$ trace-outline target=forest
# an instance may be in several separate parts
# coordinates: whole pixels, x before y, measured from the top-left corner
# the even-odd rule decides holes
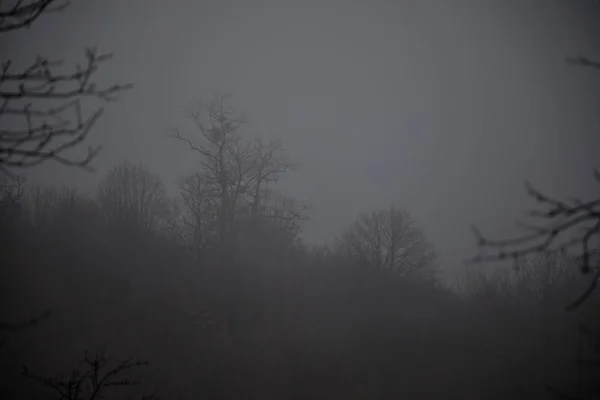
[[[0,130],[0,279],[2,298],[0,316],[0,392],[3,399],[340,399],[600,399],[600,298],[594,289],[600,275],[594,238],[600,229],[600,200],[555,200],[529,186],[542,226],[527,226],[531,235],[496,242],[475,231],[472,258],[454,286],[442,279],[439,253],[408,208],[395,202],[354,216],[330,245],[312,245],[303,239],[303,226],[311,219],[311,207],[286,194],[279,183],[309,160],[292,160],[282,139],[253,133],[242,110],[234,107],[234,96],[221,93],[189,106],[162,139],[195,158],[196,166],[178,179],[174,193],[150,166],[122,159],[103,174],[97,187],[89,193],[75,187],[32,184],[20,172],[56,161],[72,168],[92,169],[100,149],[90,149],[86,158],[69,158],[69,150],[83,144],[103,110],[70,120],[62,113],[84,96],[107,100],[137,88],[128,84],[98,88],[89,79],[109,57],[90,49],[86,54],[88,65],[70,75],[55,74],[52,62],[41,57],[25,71],[13,72],[10,63],[4,63],[0,88],[1,116],[21,120]],[[51,0],[23,2],[0,15],[1,31],[16,30],[33,23],[42,13],[61,11]],[[25,104],[31,100],[64,103],[39,109]],[[599,65],[583,57],[571,62],[597,69]],[[557,238],[568,230],[584,229],[560,242]],[[502,264],[492,269],[486,268],[488,261]]]

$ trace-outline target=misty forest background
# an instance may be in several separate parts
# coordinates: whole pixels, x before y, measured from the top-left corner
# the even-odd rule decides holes
[[[95,169],[102,153],[94,147],[80,159],[70,151],[86,146],[87,134],[102,135],[94,126],[102,111],[82,117],[79,102],[88,97],[109,102],[136,90],[135,85],[94,85],[92,77],[109,58],[89,48],[84,65],[72,73],[42,57],[20,71],[8,62],[3,65],[0,93],[3,102],[0,159],[0,294],[0,397],[7,399],[39,398],[92,399],[104,395],[110,398],[249,399],[388,399],[405,398],[464,399],[598,398],[598,357],[600,297],[593,287],[599,275],[593,238],[600,229],[600,200],[556,200],[528,186],[540,225],[528,226],[530,234],[505,241],[492,241],[475,231],[472,261],[451,281],[444,274],[443,259],[410,209],[391,199],[386,207],[367,209],[348,219],[346,228],[330,243],[317,246],[304,239],[303,230],[316,207],[286,193],[284,180],[310,160],[292,159],[281,137],[257,132],[233,93],[205,94],[182,110],[181,117],[162,135],[165,145],[178,145],[180,153],[194,157],[194,166],[174,182],[165,182],[153,167],[126,159],[94,174],[101,176],[94,190],[29,182],[22,174],[53,162],[84,170]],[[31,7],[16,15],[19,6],[41,6],[51,1],[17,2],[0,15],[0,26],[15,31],[37,21]],[[570,62],[600,70],[600,64],[578,57]],[[70,9],[42,9],[41,15]],[[459,235],[469,226],[456,226]],[[493,266],[477,261],[499,261]],[[77,113],[63,114],[72,107]]]

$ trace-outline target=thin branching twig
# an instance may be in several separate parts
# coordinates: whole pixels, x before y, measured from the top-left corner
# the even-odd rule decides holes
[[[100,151],[100,147],[89,148],[86,156],[75,159],[65,156],[66,151],[78,146],[85,140],[103,112],[101,106],[86,117],[83,108],[83,99],[94,98],[105,102],[116,101],[120,93],[131,88],[133,84],[116,84],[105,87],[101,87],[92,79],[102,64],[112,58],[112,53],[100,53],[94,46],[85,50],[85,62],[74,66],[70,72],[59,71],[64,61],[37,56],[26,68],[16,68],[11,60],[2,61],[0,68],[0,151],[0,170],[35,166],[47,160],[53,160],[68,166],[74,166],[90,169],[89,164]],[[39,18],[43,13],[61,11],[69,5],[69,1],[47,0],[18,0],[11,5],[0,4],[0,32],[7,32],[28,26]]]
[[[556,250],[564,253],[573,248],[578,248],[578,258],[582,274],[592,274],[592,278],[588,287],[581,295],[567,306],[567,310],[575,309],[589,298],[596,288],[600,279],[600,268],[593,265],[593,258],[598,254],[596,240],[600,234],[600,198],[588,201],[583,201],[576,199],[568,201],[562,201],[551,197],[539,191],[528,183],[526,187],[529,195],[534,198],[541,209],[530,212],[531,216],[538,218],[541,222],[535,225],[527,224],[518,224],[532,232],[514,238],[499,240],[488,239],[477,228],[473,227],[479,250],[479,254],[467,261],[471,263],[490,261],[517,260],[533,254]],[[600,184],[600,173],[595,170],[594,177]]]
[[[141,382],[141,378],[128,378],[123,376],[137,368],[148,365],[147,361],[142,361],[131,358],[126,359],[111,367],[109,365],[104,352],[96,352],[93,356],[89,356],[86,351],[84,358],[84,364],[85,368],[83,370],[75,369],[66,377],[51,378],[43,377],[33,374],[29,371],[27,367],[23,366],[22,375],[33,382],[54,392],[60,400],[94,400],[106,397],[106,392],[109,388],[139,385]],[[141,399],[160,399],[154,394],[149,396],[147,395],[142,396]]]

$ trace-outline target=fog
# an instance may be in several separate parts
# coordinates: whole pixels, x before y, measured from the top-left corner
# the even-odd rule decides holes
[[[22,200],[27,222],[9,224],[16,234],[5,249],[11,267],[34,263],[18,273],[5,267],[7,310],[1,320],[25,320],[49,307],[62,313],[31,329],[40,329],[1,348],[11,357],[2,367],[11,368],[25,361],[35,364],[45,331],[73,359],[82,348],[114,345],[119,356],[155,357],[163,366],[152,379],[163,382],[169,396],[177,385],[191,389],[179,396],[218,398],[371,398],[503,398],[497,387],[510,387],[517,377],[490,382],[479,376],[472,385],[459,382],[474,371],[521,365],[519,359],[535,359],[536,378],[520,376],[519,396],[532,395],[568,372],[541,366],[573,359],[578,323],[597,321],[598,297],[595,293],[580,311],[565,314],[564,308],[590,280],[572,259],[552,252],[552,262],[542,257],[522,261],[538,272],[556,263],[569,270],[551,301],[514,303],[534,278],[509,268],[498,271],[486,262],[465,273],[464,261],[477,254],[473,223],[491,238],[505,239],[519,233],[514,223],[538,205],[526,194],[525,181],[555,198],[597,199],[599,187],[593,176],[600,148],[600,75],[597,70],[567,63],[567,57],[600,58],[600,4],[596,1],[450,1],[418,0],[359,2],[325,1],[105,1],[77,0],[62,11],[41,16],[29,28],[0,33],[1,61],[10,60],[23,69],[38,55],[64,60],[69,67],[82,60],[86,45],[115,54],[93,75],[98,86],[133,82],[134,87],[119,94],[119,100],[105,104],[105,111],[83,143],[67,151],[71,157],[81,157],[89,146],[103,146],[91,163],[94,172],[48,160],[34,167],[10,169],[27,180]],[[185,112],[200,102],[209,102],[227,93],[229,105],[246,118],[243,134],[280,138],[283,153],[298,167],[284,172],[273,187],[301,208],[302,218],[289,209],[295,224],[292,251],[277,241],[282,234],[250,231],[226,261],[222,257],[224,241],[201,257],[159,235],[147,236],[112,227],[94,231],[79,220],[55,222],[61,230],[42,233],[31,211],[42,187],[75,187],[83,198],[107,208],[97,193],[109,173],[127,161],[157,175],[170,202],[181,196],[181,178],[199,170],[201,157],[173,135],[174,129],[199,138]],[[92,266],[126,278],[136,296],[169,297],[170,279],[192,285],[188,290],[222,312],[232,344],[220,343],[199,368],[205,374],[218,364],[215,381],[237,388],[230,392],[193,386],[194,375],[170,367],[186,352],[181,349],[154,353],[162,338],[137,346],[95,333],[67,350],[70,327],[62,334],[54,318],[80,319],[85,312],[70,305],[95,286],[94,269],[69,279],[71,268],[89,258]],[[348,234],[361,214],[390,221],[404,212],[435,256],[436,277],[383,275],[364,276],[358,261],[343,249],[352,248]],[[287,354],[238,368],[260,369],[253,387],[223,365],[255,347],[234,342],[246,321],[258,332],[280,338],[298,353],[314,351],[313,359],[297,369],[282,367],[295,356]],[[448,354],[442,347],[423,355],[409,353],[415,360],[402,367],[444,375],[443,370],[454,370],[441,385],[453,388],[438,392],[425,390],[427,373],[416,372],[405,386],[392,384],[395,368],[382,349],[409,341],[405,326],[417,326],[416,348],[448,338]],[[360,357],[344,359],[340,364],[361,366],[340,375],[363,383],[352,390],[334,378],[302,377],[300,370],[316,371],[320,352],[354,354],[340,343],[354,343],[352,335],[372,323],[373,337],[357,340]],[[534,351],[515,334],[542,310],[549,313],[528,340],[551,331],[552,339]],[[69,370],[71,363],[48,356],[39,368]],[[286,327],[282,331],[252,319],[255,312]],[[76,282],[68,300],[59,295],[64,280]],[[504,359],[475,357],[484,347],[494,354],[511,353]],[[285,313],[316,328],[291,328]],[[212,339],[202,338],[191,352],[203,353]],[[274,352],[279,339],[265,339],[266,353]],[[33,234],[39,260],[24,243]],[[142,323],[128,327],[132,339],[140,329],[152,329]],[[72,264],[65,273],[44,266]],[[11,119],[1,118],[2,130],[14,127]],[[230,298],[254,304],[249,312]],[[136,311],[152,319],[147,303]],[[130,272],[118,272],[124,264],[136,264]],[[81,248],[77,255],[66,255],[68,248]],[[285,379],[268,368],[286,370]],[[101,103],[86,103],[88,113]],[[278,375],[278,383],[269,382],[269,374]],[[480,316],[483,328],[472,326]],[[178,339],[196,345],[195,338]],[[82,241],[67,243],[63,236]]]

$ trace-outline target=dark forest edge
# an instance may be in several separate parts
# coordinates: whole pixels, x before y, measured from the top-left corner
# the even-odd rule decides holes
[[[58,309],[58,314],[24,333],[13,332],[4,347],[7,351],[40,334],[58,344],[68,337],[86,347],[96,345],[118,350],[116,358],[138,350],[153,361],[155,381],[190,382],[203,376],[203,388],[187,388],[186,394],[236,396],[246,392],[263,393],[274,391],[285,398],[289,392],[312,399],[322,376],[331,376],[330,391],[340,393],[376,390],[391,396],[418,389],[398,386],[394,373],[376,367],[376,379],[364,367],[392,356],[400,370],[417,360],[462,357],[475,367],[491,357],[516,357],[525,350],[534,354],[521,371],[537,369],[540,374],[525,387],[514,386],[512,375],[521,369],[498,366],[468,370],[475,380],[485,380],[488,373],[499,374],[486,390],[502,398],[508,389],[530,394],[556,383],[553,374],[563,373],[565,382],[553,391],[571,393],[568,383],[576,380],[576,366],[566,362],[576,349],[556,348],[555,335],[575,338],[577,324],[582,320],[594,330],[598,301],[593,297],[570,313],[558,312],[581,287],[580,260],[558,251],[535,252],[516,260],[518,268],[502,270],[492,277],[477,268],[467,268],[458,292],[447,289],[436,277],[438,262],[433,248],[407,210],[397,206],[360,214],[331,246],[308,246],[302,240],[302,224],[308,217],[307,210],[269,185],[257,191],[255,183],[269,160],[286,159],[280,141],[276,152],[268,153],[258,142],[239,140],[227,151],[219,152],[218,145],[204,148],[205,154],[226,155],[221,164],[231,169],[220,178],[200,169],[181,178],[179,193],[169,197],[159,176],[143,166],[125,161],[114,166],[102,177],[96,191],[88,196],[73,189],[21,184],[7,186],[0,229],[2,250],[7,266],[19,266],[19,273],[11,276],[16,286],[37,296],[20,296],[25,306]],[[263,382],[266,367],[277,364],[279,384]],[[195,353],[197,360],[187,360],[181,368],[172,366],[171,356]],[[482,353],[468,350],[477,343],[496,346],[497,350]],[[534,351],[521,342],[526,337],[536,337],[539,342]],[[85,348],[74,346],[63,356],[73,360]],[[241,367],[243,379],[227,389],[238,372]],[[458,391],[459,378],[443,390]],[[35,345],[24,358],[35,362]],[[438,360],[445,374],[453,366]],[[355,385],[341,384],[354,375]],[[247,169],[235,164],[245,159]],[[564,357],[560,365],[549,360]],[[425,373],[418,366],[414,374]]]
[[[38,363],[37,355],[49,353],[44,374],[59,368],[61,359],[75,360],[92,342],[110,346],[119,355],[138,349],[159,362],[154,377],[169,382],[168,395],[239,398],[251,393],[269,398],[367,397],[390,398],[427,391],[430,397],[445,398],[461,392],[465,375],[472,378],[471,395],[489,398],[537,396],[548,386],[554,398],[579,398],[597,393],[593,372],[589,383],[582,378],[584,369],[570,366],[572,348],[560,349],[554,336],[585,338],[588,347],[598,349],[597,323],[598,299],[592,296],[600,274],[591,242],[600,229],[599,200],[562,202],[527,186],[529,192],[545,210],[535,212],[546,224],[527,226],[534,234],[506,241],[494,241],[477,234],[478,244],[493,253],[478,256],[473,262],[513,259],[516,268],[491,277],[480,270],[466,269],[459,294],[448,289],[437,280],[438,263],[434,249],[407,210],[397,205],[361,214],[330,246],[309,246],[302,242],[302,223],[309,218],[309,207],[275,190],[277,182],[298,165],[287,158],[278,138],[249,137],[243,130],[246,119],[229,107],[227,95],[190,107],[187,116],[193,130],[174,129],[167,133],[197,156],[201,167],[180,179],[178,195],[170,198],[158,176],[144,166],[124,161],[109,170],[91,197],[70,189],[26,185],[13,171],[51,161],[89,170],[100,148],[90,148],[86,156],[71,159],[65,154],[81,146],[104,110],[100,108],[87,117],[81,115],[81,102],[88,97],[111,102],[132,84],[97,87],[90,79],[110,56],[89,48],[85,64],[68,73],[56,72],[63,62],[39,57],[23,71],[13,71],[11,61],[2,63],[0,118],[21,122],[12,130],[0,130],[0,247],[6,280],[16,286],[1,293],[12,300],[15,288],[24,290],[20,305],[47,309],[39,317],[18,319],[1,325],[3,349],[25,348],[23,358]],[[92,399],[112,385],[122,390],[142,383],[134,378],[117,379],[118,374],[147,364],[130,358],[110,368],[103,352],[89,358],[86,352],[83,369],[75,369],[65,378],[47,378],[24,369],[23,376],[67,399]],[[64,10],[71,2],[55,0],[22,0],[0,6],[0,33],[26,28],[43,15]],[[592,222],[583,235],[557,245],[555,239],[580,222]],[[5,374],[2,385],[19,398],[29,389]],[[579,272],[594,275],[591,283],[581,295]],[[600,69],[600,64],[579,56],[569,63]],[[599,360],[578,353],[578,366],[596,366]],[[416,382],[426,376],[445,382],[424,387]],[[573,258],[565,250],[579,246],[581,252]],[[555,312],[571,300],[569,314]],[[60,106],[44,107],[46,101],[63,100]],[[465,370],[445,360],[460,358]],[[55,343],[54,351],[37,342]],[[574,390],[568,384],[576,379],[580,383]],[[513,365],[527,353],[529,360]]]

